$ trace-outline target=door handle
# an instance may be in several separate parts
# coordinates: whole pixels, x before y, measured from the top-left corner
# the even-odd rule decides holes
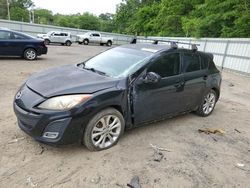
[[[185,84],[185,82],[183,81],[181,81],[173,86],[177,87],[175,88],[179,88],[184,86]]]

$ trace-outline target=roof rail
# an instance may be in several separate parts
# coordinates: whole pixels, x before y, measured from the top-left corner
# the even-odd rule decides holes
[[[199,50],[198,49],[197,45],[198,46],[200,46],[200,44],[192,43],[182,42],[176,41],[166,40],[158,39],[142,38],[134,38],[131,42],[131,44],[135,44],[137,43],[137,39],[142,40],[153,41],[152,45],[153,44],[157,44],[156,45],[160,42],[166,42],[170,43],[171,48],[177,49],[178,48],[178,44],[181,44],[190,45],[192,50],[195,51]]]

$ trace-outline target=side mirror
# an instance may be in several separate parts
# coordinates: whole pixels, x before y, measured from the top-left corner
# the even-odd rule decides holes
[[[148,72],[144,78],[143,77],[143,82],[146,83],[157,83],[161,80],[161,76],[158,74],[154,72]]]

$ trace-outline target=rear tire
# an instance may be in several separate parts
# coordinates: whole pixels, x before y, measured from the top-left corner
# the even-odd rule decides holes
[[[31,61],[36,59],[37,58],[37,54],[36,50],[32,48],[29,48],[25,50],[23,54],[23,57],[27,60]]]
[[[210,91],[205,94],[199,107],[197,111],[196,110],[196,114],[202,117],[205,117],[210,115],[213,111],[215,107],[217,101],[217,97],[218,97],[215,91],[211,89]]]
[[[91,119],[86,127],[84,132],[83,135],[83,143],[89,150],[94,151],[98,151],[107,149],[117,144],[118,141],[124,131],[125,123],[123,116],[119,111],[113,108],[108,108],[103,110],[98,113]]]
[[[82,42],[78,42],[79,45],[82,45],[84,43]]]
[[[111,45],[112,47],[112,41],[108,41],[106,45],[110,47]]]
[[[72,42],[68,40],[68,41],[65,42],[66,47],[67,46],[71,46]]]

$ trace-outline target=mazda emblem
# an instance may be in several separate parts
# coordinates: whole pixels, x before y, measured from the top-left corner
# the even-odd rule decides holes
[[[22,92],[20,90],[16,95],[16,99],[20,99],[22,95]]]

